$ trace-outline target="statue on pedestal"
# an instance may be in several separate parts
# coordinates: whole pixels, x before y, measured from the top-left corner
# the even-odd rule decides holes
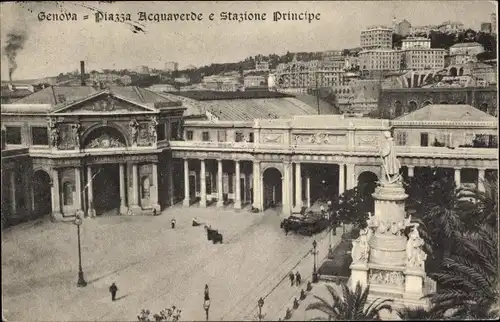
[[[383,168],[386,176],[385,178],[388,183],[394,183],[401,182],[402,178],[399,172],[401,167],[399,160],[397,158],[394,148],[394,142],[390,132],[384,132],[385,141],[382,145],[380,151],[380,155],[382,159]]]
[[[425,261],[428,255],[423,251],[422,246],[424,245],[424,241],[420,236],[418,230],[418,224],[415,224],[413,227],[408,240],[406,249],[407,257],[407,268],[416,268],[423,269]]]
[[[368,233],[369,228],[368,228],[360,230],[360,235],[357,239],[353,241],[353,246],[351,254],[352,256],[353,263],[363,263],[363,264],[368,262],[369,252],[369,247],[368,243],[370,234]]]

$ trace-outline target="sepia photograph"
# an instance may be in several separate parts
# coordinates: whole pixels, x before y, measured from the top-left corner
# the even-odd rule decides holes
[[[4,1],[0,3],[1,65],[1,235],[2,321],[213,321],[496,320],[500,318],[499,241],[497,2],[484,0],[454,1]]]

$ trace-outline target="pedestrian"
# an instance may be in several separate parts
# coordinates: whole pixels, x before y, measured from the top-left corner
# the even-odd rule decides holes
[[[291,273],[290,271],[289,277],[291,284],[291,286],[294,286],[294,280],[295,276],[292,271]]]
[[[296,284],[298,287],[301,283],[301,276],[299,272],[297,270],[295,278],[296,282]]]
[[[153,216],[157,216],[157,212],[156,208],[153,208]]]
[[[111,286],[109,288],[110,294],[111,292],[112,301],[115,301],[116,299],[116,294],[118,290],[118,289],[115,283],[113,282]]]
[[[171,221],[171,228],[174,229],[176,224],[176,221],[174,217]]]

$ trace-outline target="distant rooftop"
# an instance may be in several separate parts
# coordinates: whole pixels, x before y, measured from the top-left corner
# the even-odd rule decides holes
[[[180,96],[192,99],[199,101],[222,100],[252,99],[277,98],[294,97],[288,94],[278,92],[262,91],[225,92],[205,91],[183,91],[181,92],[176,92],[171,94],[175,95]]]
[[[496,122],[497,118],[474,107],[466,104],[435,104],[433,105],[428,105],[409,114],[397,118],[393,121],[433,121],[458,122],[462,121],[473,122]]]

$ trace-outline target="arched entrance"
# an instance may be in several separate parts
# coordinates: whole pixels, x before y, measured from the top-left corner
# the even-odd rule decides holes
[[[360,174],[358,178],[358,185],[357,187],[360,194],[365,201],[366,211],[374,212],[374,203],[372,195],[374,193],[377,186],[377,181],[379,180],[376,174],[370,171],[365,171]]]
[[[52,212],[51,189],[51,179],[49,175],[43,170],[39,170],[34,173],[33,180],[33,187],[34,209],[33,214],[37,217],[41,217],[49,214]]]
[[[417,110],[417,103],[414,101],[410,101],[409,104],[409,111],[410,113]]]
[[[453,68],[450,68],[449,72],[450,76],[454,77],[457,76],[457,69],[455,67],[451,67]]]
[[[94,173],[94,177],[92,181],[93,193],[93,206],[98,216],[113,210],[119,210],[120,204],[120,189],[119,166],[118,164],[108,164],[95,167]]]
[[[264,197],[263,202],[264,200],[264,209],[280,206],[282,205],[282,176],[280,171],[274,167],[270,167],[265,170],[263,174]]]

